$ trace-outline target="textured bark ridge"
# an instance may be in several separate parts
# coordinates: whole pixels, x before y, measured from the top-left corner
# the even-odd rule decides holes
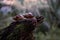
[[[21,20],[19,21],[13,22],[6,28],[1,31],[4,31],[0,33],[0,40],[34,40],[33,34],[33,30],[34,30],[36,26],[32,24],[34,23],[30,20]],[[41,20],[40,19],[40,21],[41,21]]]

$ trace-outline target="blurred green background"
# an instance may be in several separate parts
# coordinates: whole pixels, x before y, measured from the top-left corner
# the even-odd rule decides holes
[[[5,28],[12,22],[12,17],[18,14],[24,14],[26,12],[26,6],[28,8],[28,10],[33,10],[33,13],[35,13],[36,15],[39,16],[39,15],[43,15],[45,19],[44,19],[44,22],[42,24],[39,25],[39,27],[34,30],[34,35],[36,40],[60,40],[60,0],[45,0],[43,3],[41,0],[37,0],[36,4],[34,4],[34,2],[30,2],[28,4],[24,2],[24,0],[18,0],[18,1],[17,0],[15,5],[8,5],[11,8],[12,11],[9,11],[10,12],[4,13],[1,10],[2,7],[6,6],[7,4],[2,3],[2,1],[0,1],[0,30],[1,30]],[[47,35],[45,35],[42,33],[42,29],[44,32],[46,32]],[[34,7],[37,6],[38,8],[36,8],[36,10],[34,10]],[[33,9],[30,9],[30,4],[31,6],[34,6],[32,7]],[[47,3],[44,2],[47,1]],[[20,7],[19,5],[21,5]],[[19,3],[19,2],[21,2]],[[23,6],[23,8],[22,7]],[[36,11],[36,10],[38,10]],[[38,15],[38,14],[40,14]]]

